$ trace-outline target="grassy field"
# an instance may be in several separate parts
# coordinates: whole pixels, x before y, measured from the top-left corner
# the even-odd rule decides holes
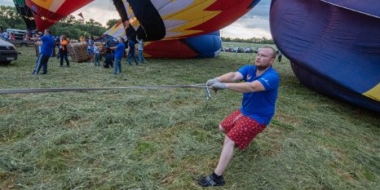
[[[240,106],[241,95],[231,91],[222,91],[217,94],[212,93],[212,99],[207,102],[204,90],[198,89],[162,89],[158,90],[119,90],[0,95],[0,189],[141,189],[145,190],[158,189],[202,189],[196,185],[196,179],[201,175],[209,174],[216,166],[222,145],[224,136],[217,129],[218,123],[228,114]],[[282,77],[277,106],[277,111],[269,127],[262,133],[243,151],[237,151],[225,175],[226,185],[219,189],[271,189],[380,189],[380,119],[379,114],[321,95],[301,85],[292,72],[288,59],[274,65]],[[70,68],[61,68],[56,58],[50,58],[48,75],[31,76],[36,59],[33,48],[17,48],[21,53],[19,59],[8,66],[0,66],[0,89],[39,88],[77,88],[199,84],[223,73],[236,70],[243,65],[253,61],[255,54],[221,53],[219,57],[211,59],[161,60],[148,59],[148,63],[138,66],[127,66],[126,61],[122,61],[123,73],[118,76],[112,75],[112,70],[94,66],[88,63],[72,63]]]

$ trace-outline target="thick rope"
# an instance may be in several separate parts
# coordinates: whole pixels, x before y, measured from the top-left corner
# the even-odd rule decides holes
[[[211,94],[207,85],[200,84],[197,84],[193,85],[168,85],[146,86],[138,86],[116,87],[111,87],[89,88],[40,88],[18,89],[0,89],[0,94],[10,94],[31,93],[41,93],[58,92],[79,91],[89,91],[120,90],[136,89],[149,90],[161,89],[180,88],[200,88],[205,89],[206,93],[207,100],[211,98]]]

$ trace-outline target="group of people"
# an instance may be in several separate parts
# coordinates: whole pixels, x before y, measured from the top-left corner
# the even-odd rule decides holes
[[[100,66],[101,56],[100,48],[95,44],[95,41],[93,36],[91,35],[87,41],[85,37],[83,34],[80,38],[80,42],[83,43],[87,43],[87,52],[90,57],[90,62],[93,62],[95,66]]]
[[[47,74],[48,70],[47,71],[49,58],[53,55],[54,49],[57,45],[58,49],[58,53],[57,58],[60,59],[60,67],[64,67],[64,62],[66,63],[66,67],[70,67],[70,62],[68,58],[68,46],[70,42],[70,40],[66,35],[62,35],[58,36],[54,39],[49,29],[45,29],[43,34],[41,33],[37,33],[36,37],[30,39],[37,41],[41,41],[42,42],[37,60],[33,71],[33,75],[38,75],[41,69],[43,70],[43,74]]]
[[[12,41],[13,40],[21,39],[20,35],[19,37],[18,35],[18,38],[17,38],[15,33],[13,32],[9,32],[6,30],[1,26],[0,27],[0,39],[8,40]],[[32,36],[33,35],[34,35],[33,31],[28,31],[27,33],[22,36],[22,40],[31,40]]]
[[[0,38],[4,39],[5,40],[15,40],[15,35],[12,33],[8,33],[8,32],[4,30],[2,26],[0,26]]]
[[[126,43],[123,37],[119,37],[118,39],[119,43],[115,46],[114,47],[110,47],[110,49],[114,51],[114,70],[113,74],[117,75],[118,74],[122,72],[121,61],[124,55],[125,50],[127,49],[128,51],[127,57],[127,61],[130,66],[132,66],[132,64],[131,60],[132,58],[136,65],[139,65],[139,63],[145,63],[146,61],[144,57],[143,56],[143,40],[136,37],[136,41],[138,42],[138,61],[135,55],[135,44],[134,40],[130,39],[128,39]]]
[[[209,175],[201,176],[198,180],[198,184],[203,187],[218,186],[223,186],[225,182],[223,175],[232,159],[235,148],[242,150],[246,148],[257,135],[266,129],[275,113],[275,108],[280,80],[279,75],[272,66],[276,59],[276,50],[269,46],[264,46],[259,49],[253,65],[246,65],[233,72],[229,72],[214,78],[208,80],[205,84],[216,91],[221,90],[228,89],[242,94],[242,106],[234,111],[220,122],[218,129],[225,134],[223,146],[221,152],[217,166]],[[47,74],[47,62],[52,52],[52,48],[54,44],[54,40],[47,28],[39,39],[43,42],[41,51],[33,74],[38,74],[39,70],[43,67],[43,74]],[[126,48],[124,38],[120,37],[118,45],[107,49],[106,61],[112,59],[112,55],[111,50],[114,50],[114,74],[118,74],[122,72],[121,62]],[[134,47],[129,50],[127,61],[130,65],[130,58],[134,58],[137,66],[138,64],[135,56],[130,54],[134,53]],[[63,34],[60,41],[65,41],[65,37]],[[66,43],[62,43],[63,48]]]
[[[2,38],[5,40],[16,40],[16,37],[14,33],[9,33],[5,31],[2,33]]]
[[[64,62],[66,62],[66,67],[70,67],[70,63],[68,59],[68,49],[67,47],[70,42],[66,35],[57,36],[55,40],[53,36],[52,37],[50,30],[46,29],[43,35],[39,32],[33,40],[38,40],[42,42],[39,53],[33,73],[36,76],[42,68],[43,70],[43,74],[47,74],[47,64],[50,57],[56,44],[59,50],[57,58],[60,59],[60,67],[64,67]],[[143,56],[143,40],[136,38],[136,40],[138,43],[138,61],[135,55],[135,43],[132,39],[125,42],[123,37],[118,38],[119,43],[115,46],[111,47],[105,47],[106,49],[104,57],[105,59],[104,63],[104,67],[107,68],[113,67],[114,69],[113,74],[117,75],[117,74],[121,73],[121,61],[124,56],[125,50],[128,49],[127,60],[128,64],[132,66],[131,59],[133,59],[136,65],[146,62],[145,58]],[[93,36],[86,40],[83,34],[80,38],[80,42],[87,42],[87,51],[91,58],[91,62],[93,62],[95,66],[100,66],[100,63],[102,56],[101,50],[95,43]]]

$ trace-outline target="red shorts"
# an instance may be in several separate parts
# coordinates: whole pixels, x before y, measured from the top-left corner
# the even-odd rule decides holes
[[[239,109],[234,112],[225,118],[220,124],[225,131],[227,136],[232,140],[233,140],[240,150],[242,150],[252,141],[254,137],[264,130],[266,126],[265,124],[261,124],[252,119],[248,117],[243,115]]]

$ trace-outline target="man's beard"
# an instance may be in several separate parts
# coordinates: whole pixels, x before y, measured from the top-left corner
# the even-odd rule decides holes
[[[271,65],[263,66],[258,66],[256,65],[257,70],[262,71],[263,71],[269,68],[270,66]]]

